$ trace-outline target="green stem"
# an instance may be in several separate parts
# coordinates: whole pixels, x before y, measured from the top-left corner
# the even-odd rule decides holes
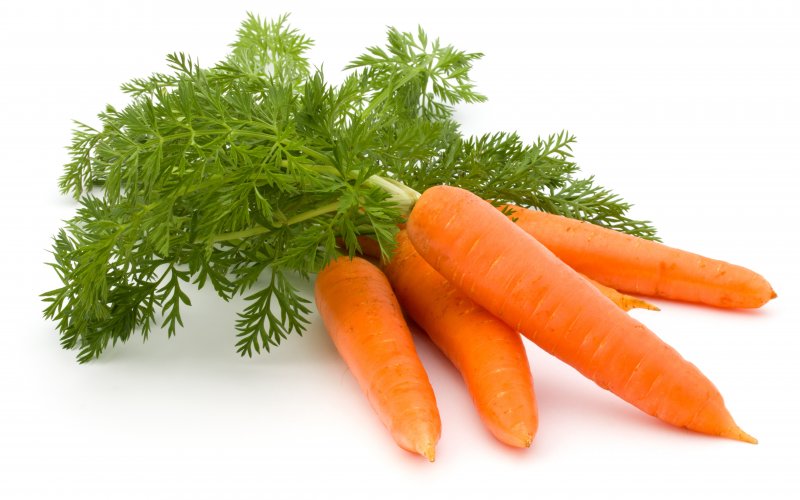
[[[212,241],[216,243],[224,241],[244,239],[253,236],[259,235],[269,231],[269,229],[263,226],[257,226],[248,229],[229,233],[220,234],[214,237]]]
[[[421,195],[413,189],[395,180],[373,174],[366,182],[383,190],[390,195],[390,200],[399,205],[404,215],[409,213]],[[288,218],[280,227],[284,227],[299,223],[318,216],[337,211],[340,205],[338,200]],[[244,230],[221,234],[213,238],[214,243],[225,241],[242,239],[270,232],[270,228],[263,226],[256,226]]]
[[[279,226],[285,227],[328,213],[338,210],[339,202],[335,201],[321,206],[294,216],[288,219]],[[243,230],[229,233],[220,234],[213,238],[214,243],[223,241],[243,239],[265,233],[270,231],[270,228],[263,226],[257,226]]]
[[[288,219],[283,225],[288,226],[298,223],[311,218],[338,210],[340,204],[339,201],[335,201],[317,208],[294,216]]]
[[[337,177],[341,177],[340,171],[333,166],[328,164],[299,164],[303,168],[310,169],[322,173]],[[285,168],[288,167],[289,163],[288,160],[281,160],[281,166]]]

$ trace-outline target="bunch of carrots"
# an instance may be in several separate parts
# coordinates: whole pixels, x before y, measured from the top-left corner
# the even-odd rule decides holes
[[[587,223],[520,207],[496,206],[458,187],[438,186],[426,190],[415,204],[397,238],[394,255],[382,261],[363,240],[364,257],[338,257],[318,274],[314,291],[318,309],[333,342],[375,410],[399,446],[433,461],[441,425],[433,390],[415,349],[405,315],[418,324],[460,372],[484,424],[499,441],[515,447],[530,447],[537,432],[538,419],[532,374],[520,334],[598,384],[641,410],[669,424],[707,434],[753,443],[758,442],[736,425],[715,385],[694,366],[637,320],[624,312],[633,307],[654,307],[627,294],[650,296],[728,308],[758,308],[776,296],[768,281],[751,270]]]
[[[696,368],[625,311],[635,307],[655,308],[637,296],[651,296],[729,308],[758,308],[776,296],[766,279],[749,270],[609,229],[525,208],[531,206],[568,214],[578,201],[586,218],[647,237],[654,234],[648,223],[623,217],[629,205],[589,178],[579,179],[569,150],[575,138],[565,132],[526,144],[514,133],[464,137],[453,114],[456,104],[482,102],[468,74],[481,53],[467,53],[428,37],[420,27],[415,35],[389,28],[387,47],[370,47],[346,67],[352,71],[340,85],[331,85],[304,55],[312,40],[286,24],[286,15],[270,23],[250,13],[238,32],[230,54],[216,65],[205,68],[181,51],[166,57],[171,71],[132,80],[121,87],[133,100],[122,109],[106,106],[97,128],[78,122],[60,187],[80,200],[80,208],[54,239],[52,266],[63,285],[42,294],[46,317],[56,321],[63,348],[77,348],[80,363],[96,358],[110,345],[127,341],[138,328],[145,339],[160,316],[170,337],[181,323],[181,306],[191,303],[181,285],[211,286],[224,301],[252,290],[263,272],[271,271],[270,281],[250,296],[236,324],[238,351],[245,356],[268,349],[307,324],[307,301],[288,280],[288,273],[317,274],[315,297],[321,317],[337,348],[398,445],[433,460],[441,426],[433,389],[416,352],[406,318],[418,324],[460,371],[485,425],[503,444],[530,447],[539,426],[533,380],[522,335],[624,400],[667,423],[708,434],[755,443],[733,422],[716,387]],[[339,254],[335,238],[341,238],[345,249]]]

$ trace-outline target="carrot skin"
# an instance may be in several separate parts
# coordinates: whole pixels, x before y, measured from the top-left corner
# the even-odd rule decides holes
[[[432,268],[414,249],[404,230],[397,235],[397,247],[392,259],[384,268],[401,305],[411,318],[422,328],[462,375],[480,416],[485,425],[498,440],[511,446],[529,447],[538,427],[538,415],[530,366],[520,335],[468,298]]]
[[[607,286],[623,292],[709,305],[724,308],[758,308],[777,296],[768,281],[762,276],[744,267],[685,251],[585,222],[511,205],[501,207],[515,210],[511,216],[519,227],[535,238],[575,270]]]
[[[408,451],[422,455],[433,462],[435,446],[441,434],[441,423],[432,387],[414,348],[412,337],[390,285],[384,274],[374,265],[363,259],[342,257],[333,261],[318,274],[315,285],[315,296],[317,307],[327,330],[337,349],[381,420],[399,446]]]
[[[755,442],[736,425],[725,406],[721,394],[700,371],[643,325],[617,307],[545,247],[485,201],[462,189],[437,185],[427,190],[417,202],[408,220],[407,229],[413,245],[426,261],[473,300],[544,349],[572,366],[585,376],[647,413],[673,425],[708,434]]]

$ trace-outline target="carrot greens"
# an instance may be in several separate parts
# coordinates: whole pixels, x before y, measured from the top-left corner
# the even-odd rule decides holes
[[[169,71],[131,80],[121,88],[131,99],[121,110],[108,105],[98,116],[100,125],[76,124],[60,188],[80,201],[77,213],[54,238],[52,264],[63,285],[44,293],[46,317],[56,322],[64,348],[77,349],[80,363],[98,357],[108,346],[128,340],[138,330],[146,339],[156,324],[175,335],[189,301],[186,286],[211,286],[224,301],[243,294],[248,302],[236,323],[238,352],[248,356],[276,346],[290,334],[303,333],[311,305],[291,281],[292,276],[310,277],[338,255],[337,240],[342,241],[351,257],[358,249],[358,236],[374,237],[386,257],[391,253],[398,224],[404,220],[420,191],[438,184],[458,185],[483,198],[569,216],[650,239],[656,236],[651,224],[627,217],[628,203],[590,178],[580,178],[570,150],[575,138],[566,132],[525,143],[517,134],[502,132],[467,138],[452,115],[454,106],[486,100],[475,89],[468,73],[481,54],[464,52],[430,39],[421,29],[415,34],[389,29],[387,47],[372,47],[352,62],[342,83],[334,86],[305,56],[313,41],[288,25],[286,15],[270,22],[249,14],[225,59],[207,68],[183,52],[167,55]]]

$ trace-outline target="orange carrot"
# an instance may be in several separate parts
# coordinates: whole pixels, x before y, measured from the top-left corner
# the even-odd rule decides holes
[[[728,308],[758,308],[776,296],[770,284],[759,274],[740,266],[712,259],[581,221],[509,205],[514,211],[511,216],[518,226],[538,240],[572,268],[601,283],[622,292],[652,296]]]
[[[598,384],[649,414],[671,424],[704,433],[751,442],[757,442],[738,427],[725,407],[721,394],[700,371],[643,325],[614,305],[545,247],[489,204],[467,191],[455,187],[436,186],[423,193],[409,217],[407,228],[412,243],[426,261],[473,300],[547,351],[561,359]]]
[[[357,255],[367,258],[368,260],[372,259],[379,260],[382,256],[379,244],[377,240],[369,236],[357,236],[357,241],[359,248]],[[338,238],[336,242],[338,248],[342,250],[342,253],[347,253],[346,245],[343,238]]]
[[[360,252],[362,255],[376,259],[381,259],[381,250],[377,240],[371,237],[367,236],[359,236],[357,239],[361,251]]]
[[[648,309],[646,310],[661,311],[658,307],[643,300],[620,292],[610,287],[604,285],[584,275],[579,273],[581,277],[582,277],[599,290],[602,294],[608,298],[619,307],[625,311],[629,311],[635,308]]]
[[[525,349],[519,334],[473,302],[438,273],[415,251],[404,230],[397,235],[397,247],[391,261],[383,268],[404,310],[426,333],[461,373],[481,418],[490,431],[498,440],[512,446],[529,447],[538,427],[538,417],[531,373]]]
[[[416,353],[410,332],[388,281],[380,269],[363,259],[341,257],[327,265],[317,276],[315,287],[316,304],[326,328],[337,349],[382,421],[400,447],[411,452],[418,453],[433,461],[435,446],[440,436],[441,425],[434,394],[427,375]]]

